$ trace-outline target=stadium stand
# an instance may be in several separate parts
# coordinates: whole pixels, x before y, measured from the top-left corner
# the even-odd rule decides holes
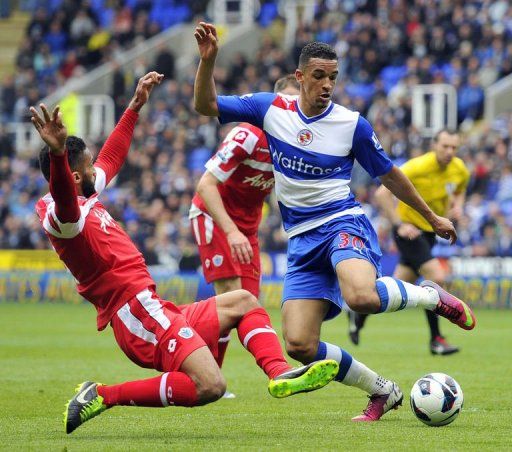
[[[485,87],[512,72],[512,8],[504,1],[457,2],[429,0],[401,1],[374,0],[362,1],[319,1],[313,22],[299,24],[293,49],[287,54],[279,45],[274,33],[267,32],[257,53],[250,58],[239,53],[228,65],[217,69],[216,78],[224,93],[243,93],[270,90],[276,79],[294,70],[301,47],[310,40],[322,40],[335,46],[340,56],[340,71],[335,100],[346,107],[361,111],[373,125],[384,147],[398,164],[428,149],[428,141],[411,124],[411,87],[417,83],[451,83],[458,91],[458,121],[466,136],[460,154],[472,173],[465,215],[458,225],[460,240],[455,248],[440,243],[437,250],[440,255],[485,256],[512,256],[512,113],[503,114],[490,123],[481,122]],[[199,265],[187,218],[192,194],[204,164],[228,129],[194,113],[192,108],[193,74],[180,81],[174,78],[174,55],[164,48],[154,62],[141,61],[130,70],[118,69],[111,90],[118,116],[126,104],[135,80],[149,68],[166,73],[166,79],[139,121],[128,160],[115,185],[106,192],[107,209],[122,222],[150,264],[164,264],[172,269],[193,270]],[[126,48],[179,21],[188,20],[203,12],[207,2],[153,1],[110,1],[71,2],[63,1],[30,1],[34,12],[16,61],[17,73],[4,79],[0,87],[2,123],[27,120],[27,106],[33,104],[63,81],[113,57],[119,48]],[[11,136],[0,126],[0,248],[47,248],[48,242],[42,235],[33,210],[35,200],[46,188],[33,155],[23,149],[15,150]],[[379,215],[371,199],[375,186],[362,171],[356,171],[353,182],[354,190],[375,223],[385,252],[395,251],[389,226]],[[284,251],[286,244],[276,204],[270,199],[260,231],[262,250],[271,252]],[[265,1],[261,9],[260,24],[271,28],[279,19],[277,1]],[[101,142],[88,143],[93,150],[98,150]]]

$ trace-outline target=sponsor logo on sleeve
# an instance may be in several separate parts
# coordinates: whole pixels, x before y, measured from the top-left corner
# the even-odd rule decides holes
[[[372,140],[374,144],[375,149],[377,150],[381,150],[383,148],[380,142],[377,137],[375,132],[373,132],[372,136]]]

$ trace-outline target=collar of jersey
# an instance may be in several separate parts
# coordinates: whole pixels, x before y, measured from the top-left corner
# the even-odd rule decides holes
[[[333,102],[331,100],[329,103],[328,107],[320,114],[315,116],[309,117],[303,114],[301,110],[299,105],[298,100],[295,100],[296,108],[299,116],[304,123],[309,124],[317,121],[323,118],[329,114],[332,110],[334,106]]]

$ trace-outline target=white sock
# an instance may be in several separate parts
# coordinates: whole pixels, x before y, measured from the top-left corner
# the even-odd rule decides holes
[[[359,388],[371,395],[388,393],[391,389],[392,383],[379,375],[362,363],[354,359],[353,359],[352,363],[342,383],[343,383],[349,386],[354,386]]]
[[[382,277],[376,280],[376,289],[381,302],[380,313],[385,312],[392,312],[408,308],[414,308],[418,306],[429,310],[433,310],[439,301],[439,294],[434,288],[417,286],[391,277]]]

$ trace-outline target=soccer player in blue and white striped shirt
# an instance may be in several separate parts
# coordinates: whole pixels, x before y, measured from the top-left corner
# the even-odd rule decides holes
[[[389,277],[381,277],[380,259],[381,255],[375,231],[349,188],[353,164],[356,159],[372,177],[377,178],[398,198],[419,212],[430,223],[437,234],[454,242],[457,234],[451,221],[437,215],[430,209],[404,174],[390,161],[371,126],[361,115],[331,101],[338,72],[337,55],[331,46],[316,41],[303,47],[295,75],[300,85],[299,99],[291,99],[272,93],[258,93],[241,96],[217,96],[213,74],[218,45],[216,30],[213,25],[201,22],[194,32],[201,57],[195,83],[195,108],[200,114],[218,117],[221,123],[246,121],[265,131],[273,161],[276,193],[285,229],[288,234],[288,268],[284,283],[282,311],[284,336],[289,355],[304,363],[328,357],[341,363],[337,380],[347,385],[359,387],[370,395],[370,401],[362,415],[355,417],[354,421],[376,421],[386,412],[401,405],[403,396],[397,384],[380,376],[339,347],[319,340],[322,322],[339,314],[343,300],[355,312],[376,314],[417,307],[429,309],[445,317],[465,329],[472,329],[477,321],[467,305],[432,282],[424,281],[420,287]]]

